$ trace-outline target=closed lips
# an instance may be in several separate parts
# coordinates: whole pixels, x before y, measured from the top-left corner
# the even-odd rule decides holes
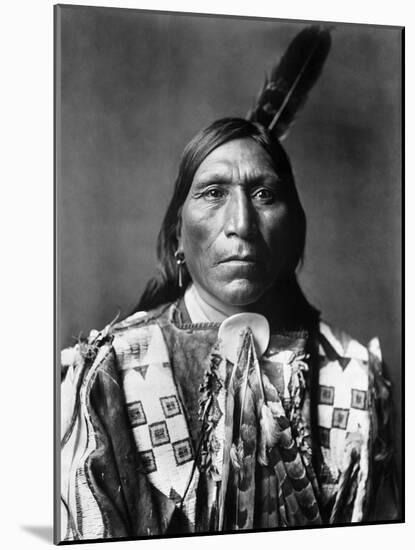
[[[256,263],[260,260],[256,257],[251,255],[244,256],[234,255],[235,256],[230,256],[220,261],[219,263],[222,263],[234,261],[245,262]]]

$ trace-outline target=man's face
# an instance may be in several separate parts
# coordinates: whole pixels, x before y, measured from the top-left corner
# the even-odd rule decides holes
[[[182,210],[181,227],[179,238],[179,247],[184,253],[187,267],[191,277],[199,292],[208,302],[218,307],[245,306],[256,303],[266,291],[271,288],[288,261],[290,242],[290,228],[287,204],[284,199],[284,183],[279,180],[268,153],[251,138],[232,140],[218,147],[207,156],[197,170]]]

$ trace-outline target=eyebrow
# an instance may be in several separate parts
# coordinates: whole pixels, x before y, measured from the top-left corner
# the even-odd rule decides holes
[[[232,183],[232,179],[224,172],[215,172],[204,175],[202,173],[194,183],[195,188],[202,188],[212,184],[218,183],[222,183],[226,185],[230,185]],[[282,179],[278,177],[278,175],[272,172],[267,172],[254,177],[249,177],[246,183],[250,186],[254,186],[260,184],[278,184],[282,183]]]

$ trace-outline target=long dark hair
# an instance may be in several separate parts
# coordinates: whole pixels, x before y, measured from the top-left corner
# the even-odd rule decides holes
[[[298,196],[289,159],[278,140],[273,139],[264,127],[260,125],[241,118],[225,118],[216,121],[200,132],[190,141],[184,150],[181,160],[172,198],[169,204],[162,224],[157,243],[158,274],[149,281],[137,306],[134,311],[153,309],[164,303],[172,302],[181,296],[191,279],[185,269],[183,287],[179,288],[177,283],[178,277],[176,260],[174,255],[178,247],[178,241],[177,236],[181,218],[181,210],[190,188],[196,171],[205,158],[216,148],[232,140],[246,138],[251,138],[261,146],[269,155],[273,162],[276,173],[286,184],[286,199],[294,221],[290,257],[284,276],[285,281],[291,281],[290,285],[294,285],[297,293],[301,291],[298,286],[295,276],[296,267],[303,258],[305,242],[306,226],[305,215]]]

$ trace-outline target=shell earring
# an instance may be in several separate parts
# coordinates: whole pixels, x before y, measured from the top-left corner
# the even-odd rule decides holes
[[[178,286],[179,288],[183,288],[183,273],[184,269],[185,259],[183,252],[177,250],[174,255],[176,259],[177,267],[178,265]]]

